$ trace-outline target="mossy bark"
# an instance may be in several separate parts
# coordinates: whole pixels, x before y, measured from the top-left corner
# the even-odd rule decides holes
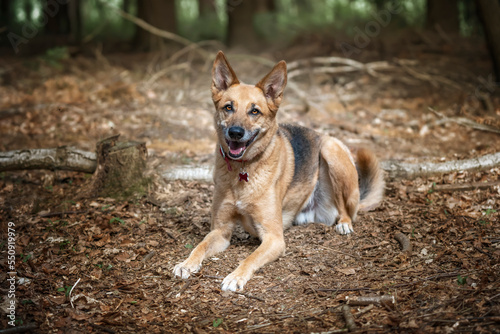
[[[120,199],[126,199],[132,197],[140,197],[146,193],[150,179],[144,176],[144,172],[146,168],[147,153],[146,144],[132,141],[126,142],[117,142],[119,134],[105,139],[97,143],[96,147],[97,161],[97,167],[95,172],[83,190],[79,197],[83,198],[94,197],[110,197]]]

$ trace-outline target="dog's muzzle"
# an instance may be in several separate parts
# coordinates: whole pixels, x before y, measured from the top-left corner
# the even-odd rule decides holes
[[[245,129],[239,126],[233,126],[228,128],[226,132],[226,142],[228,146],[228,154],[230,158],[234,159],[238,159],[242,157],[245,151],[250,144],[254,141],[257,136],[259,132],[258,130],[251,132],[246,131]]]

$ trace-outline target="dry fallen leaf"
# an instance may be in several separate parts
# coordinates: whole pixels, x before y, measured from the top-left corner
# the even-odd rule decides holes
[[[354,268],[336,268],[337,271],[342,273],[346,275],[354,275],[356,272]]]

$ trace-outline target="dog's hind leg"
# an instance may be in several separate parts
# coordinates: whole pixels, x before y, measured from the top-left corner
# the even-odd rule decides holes
[[[321,147],[320,176],[320,181],[330,181],[328,182],[320,182],[321,190],[329,195],[330,199],[338,212],[338,221],[336,227],[337,232],[341,234],[348,234],[353,232],[352,222],[355,220],[360,199],[358,183],[358,177],[355,165],[349,149],[343,143],[336,139],[331,137],[323,137]]]

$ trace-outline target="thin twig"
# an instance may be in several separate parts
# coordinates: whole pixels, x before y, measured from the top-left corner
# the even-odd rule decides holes
[[[363,288],[337,288],[339,289],[324,288],[308,289],[308,290],[320,292],[340,292],[359,291],[374,291],[373,289],[367,288],[361,287]]]
[[[452,122],[463,126],[472,128],[476,130],[491,132],[495,133],[500,134],[500,129],[497,128],[489,125],[483,124],[481,124],[467,118],[462,117],[458,117],[450,118],[430,107],[427,108],[443,120]]]
[[[69,300],[70,298],[70,303],[73,308],[74,308],[73,302],[71,298],[71,295],[74,289],[80,281],[81,278],[78,278],[78,279],[74,285],[72,287],[68,295]]]
[[[234,293],[241,295],[246,296],[244,297],[255,299],[260,301],[265,302],[265,300],[259,297],[249,294],[243,292],[239,292],[237,291]]]
[[[179,296],[191,285],[194,280],[192,279],[188,279],[186,282],[175,296],[175,298],[181,297]]]
[[[154,251],[152,251],[145,256],[142,261],[145,262],[149,261],[156,253],[156,251],[152,250]]]

